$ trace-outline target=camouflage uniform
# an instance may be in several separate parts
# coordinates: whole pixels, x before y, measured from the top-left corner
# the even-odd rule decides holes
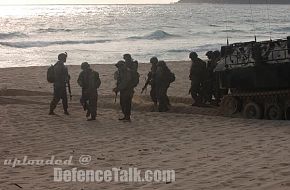
[[[156,83],[156,74],[158,59],[156,57],[152,57],[150,61],[152,65],[151,68],[151,69],[147,76],[148,77],[146,82],[142,90],[142,93],[144,89],[145,91],[145,87],[146,89],[149,84],[151,87],[150,94],[151,100],[152,100],[154,104],[154,109],[153,109],[154,111],[157,104],[157,100]]]
[[[206,63],[200,59],[196,57],[195,59],[192,59],[192,63],[189,77],[191,81],[191,84],[190,93],[192,97],[197,105],[202,103],[202,99],[203,99],[201,90],[202,86],[205,76],[206,67]]]
[[[95,120],[96,119],[97,111],[97,102],[98,94],[97,90],[100,86],[101,85],[101,81],[99,75],[99,73],[95,71],[88,67],[89,68],[84,68],[83,70],[80,74],[77,81],[80,87],[81,85],[82,89],[82,96],[80,101],[84,108],[84,110],[87,110],[87,117],[91,116],[91,120]]]
[[[120,92],[120,104],[122,111],[123,115],[124,113],[124,118],[120,119],[121,120],[130,120],[131,113],[132,101],[134,93],[134,88],[131,83],[132,83],[132,73],[129,68],[126,67],[124,62],[122,61],[121,61],[117,63],[116,66],[118,69],[117,76],[116,74],[117,80],[117,87],[113,90],[116,92]]]
[[[62,100],[63,108],[65,113],[68,114],[68,110],[67,112],[68,106],[68,101],[67,96],[66,85],[69,79],[68,69],[65,66],[63,61],[58,61],[54,66],[55,77],[54,78],[53,89],[54,87],[53,99],[50,104],[50,114],[54,114],[53,110],[54,111],[59,101]]]
[[[157,66],[156,75],[156,91],[158,103],[159,103],[158,108],[159,112],[165,112],[169,110],[169,108],[168,106],[170,105],[169,98],[167,94],[168,89],[170,85],[170,82],[168,76],[171,72],[167,66],[166,66],[165,62],[161,61],[160,61]]]
[[[219,82],[219,77],[217,73],[213,73],[213,94],[217,105],[221,102],[221,98],[225,95],[227,94],[227,90],[224,89],[220,89]],[[214,60],[215,68],[217,64],[220,59],[220,57],[218,56],[217,57],[216,56]]]
[[[212,102],[213,89],[214,81],[214,73],[213,73],[215,66],[216,68],[216,63],[214,58],[210,56],[209,57],[209,61],[207,63],[206,68],[205,77],[203,81],[202,88],[202,93],[201,93],[204,99],[203,100],[204,103],[208,102]]]

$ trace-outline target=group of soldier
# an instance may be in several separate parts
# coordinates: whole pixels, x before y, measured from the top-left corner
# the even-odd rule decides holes
[[[149,84],[151,86],[150,95],[151,99],[154,104],[152,111],[154,111],[165,112],[169,110],[170,103],[169,98],[167,94],[167,92],[169,88],[171,83],[175,81],[175,76],[168,67],[165,61],[158,61],[158,57],[152,57],[150,60],[151,65],[151,69],[148,74],[147,77],[148,77],[144,86],[142,89],[142,94]]]
[[[213,72],[220,57],[219,51],[210,51],[205,55],[209,58],[207,63],[199,58],[196,52],[191,52],[189,56],[192,62],[189,78],[191,81],[191,87],[189,91],[194,101],[193,106],[201,106],[209,103],[213,103],[212,98],[214,95],[217,105],[220,100],[220,93],[218,89],[218,84],[217,79]],[[113,90],[117,97],[118,93],[120,93],[120,106],[124,116],[118,120],[129,122],[131,121],[131,113],[132,101],[135,87],[139,84],[138,61],[133,60],[130,54],[123,55],[123,59],[115,64],[117,70],[114,75],[114,79],[116,80],[116,86]],[[150,58],[151,68],[148,73],[146,82],[142,90],[142,94],[147,88],[149,84],[151,86],[150,95],[152,101],[154,105],[152,111],[167,112],[170,108],[170,101],[167,92],[170,86],[175,80],[175,76],[164,61],[159,61],[157,57]],[[82,95],[80,99],[80,103],[85,111],[88,121],[96,120],[97,111],[98,89],[101,84],[99,73],[93,70],[87,62],[83,62],[81,65],[81,72],[77,80],[78,84],[82,89]],[[58,60],[56,64],[50,67],[47,74],[48,81],[52,83],[54,88],[53,100],[51,101],[49,115],[55,115],[54,111],[59,101],[62,100],[64,114],[69,115],[67,93],[66,88],[69,83],[70,77],[68,70],[65,64],[67,57],[67,53],[62,53],[58,55]]]
[[[101,81],[99,75],[99,73],[90,68],[90,66],[87,62],[83,62],[81,65],[82,70],[77,81],[79,85],[82,89],[82,95],[80,99],[80,102],[83,107],[86,112],[87,110],[86,117],[90,119],[87,120],[90,121],[96,120],[97,110],[97,102],[98,94],[97,89],[101,86]],[[53,99],[50,104],[50,108],[49,115],[55,115],[54,111],[59,101],[62,100],[63,107],[64,111],[64,114],[69,115],[68,108],[67,90],[66,89],[68,83],[69,85],[70,76],[67,68],[64,64],[67,58],[67,53],[62,53],[58,55],[58,60],[56,64],[50,67],[47,74],[47,78],[49,82],[53,83],[54,92],[53,93]]]
[[[217,64],[220,59],[220,52],[218,51],[208,51],[206,54],[208,61],[206,62],[200,59],[197,54],[196,52],[191,52],[189,56],[192,62],[189,78],[191,81],[191,87],[189,91],[194,101],[195,102],[191,105],[194,106],[202,106],[207,104],[208,103],[212,104],[217,105],[219,104],[223,93],[220,89],[219,86],[218,77],[214,72],[215,67],[216,69]]]

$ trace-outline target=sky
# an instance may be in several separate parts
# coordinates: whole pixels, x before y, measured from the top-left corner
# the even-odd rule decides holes
[[[4,5],[11,4],[167,4],[169,3],[179,1],[177,0],[0,0],[0,4]]]

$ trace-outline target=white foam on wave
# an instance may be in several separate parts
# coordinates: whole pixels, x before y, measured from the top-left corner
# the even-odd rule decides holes
[[[109,40],[80,40],[72,41],[74,40],[70,40],[66,41],[31,41],[13,42],[0,42],[0,45],[5,46],[17,48],[25,48],[40,47],[44,47],[56,45],[63,45],[86,44],[90,44],[105,43],[111,41]]]
[[[160,40],[169,38],[178,37],[178,35],[176,35],[170,34],[162,30],[157,30],[155,31],[150,34],[142,36],[139,36],[129,37],[129,39],[133,39],[137,40],[138,39],[153,40]]]

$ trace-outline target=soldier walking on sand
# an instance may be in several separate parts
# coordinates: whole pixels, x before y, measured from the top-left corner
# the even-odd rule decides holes
[[[97,110],[98,89],[100,87],[101,83],[100,76],[99,78],[99,73],[90,68],[90,66],[87,62],[83,62],[81,65],[82,72],[79,74],[78,81],[77,81],[80,87],[82,87],[82,95],[80,101],[85,111],[87,111],[86,117],[92,117],[87,121],[91,121],[96,120]]]
[[[155,77],[157,68],[158,61],[157,57],[152,57],[150,60],[151,65],[151,69],[147,76],[148,77],[144,86],[142,89],[142,93],[146,90],[148,85],[150,85],[151,86],[150,95],[152,102],[153,100],[154,105],[152,111],[156,111],[157,109],[157,100],[156,85],[156,81]]]
[[[189,79],[191,80],[191,86],[190,91],[189,91],[194,101],[195,102],[191,105],[194,106],[200,106],[202,105],[202,101],[203,99],[201,91],[202,85],[204,78],[206,67],[206,63],[199,58],[196,52],[191,52],[189,56],[190,60],[191,58],[192,63],[190,71]]]
[[[156,76],[156,91],[158,103],[158,108],[159,112],[165,112],[169,111],[170,102],[167,94],[168,88],[169,88],[171,83],[175,81],[175,77],[174,73],[171,72],[164,61],[159,61],[157,65]]]
[[[132,72],[129,68],[127,68],[125,63],[124,61],[120,61],[114,66],[116,66],[118,70],[115,74],[115,75],[117,82],[117,87],[112,90],[117,94],[119,91],[120,93],[120,105],[124,116],[123,118],[119,118],[120,121],[130,122],[131,120],[131,114],[132,100],[134,92],[134,87],[135,87],[132,83],[133,79]]]
[[[62,99],[63,108],[64,112],[65,115],[69,115],[68,110],[68,101],[67,97],[66,84],[69,82],[70,78],[67,67],[63,64],[66,62],[67,57],[67,53],[62,53],[58,55],[58,60],[56,64],[52,66],[51,67],[51,74],[48,74],[54,79],[50,81],[53,82],[53,88],[54,90],[53,95],[53,99],[50,104],[50,108],[49,115],[55,115],[54,111],[59,101]]]

